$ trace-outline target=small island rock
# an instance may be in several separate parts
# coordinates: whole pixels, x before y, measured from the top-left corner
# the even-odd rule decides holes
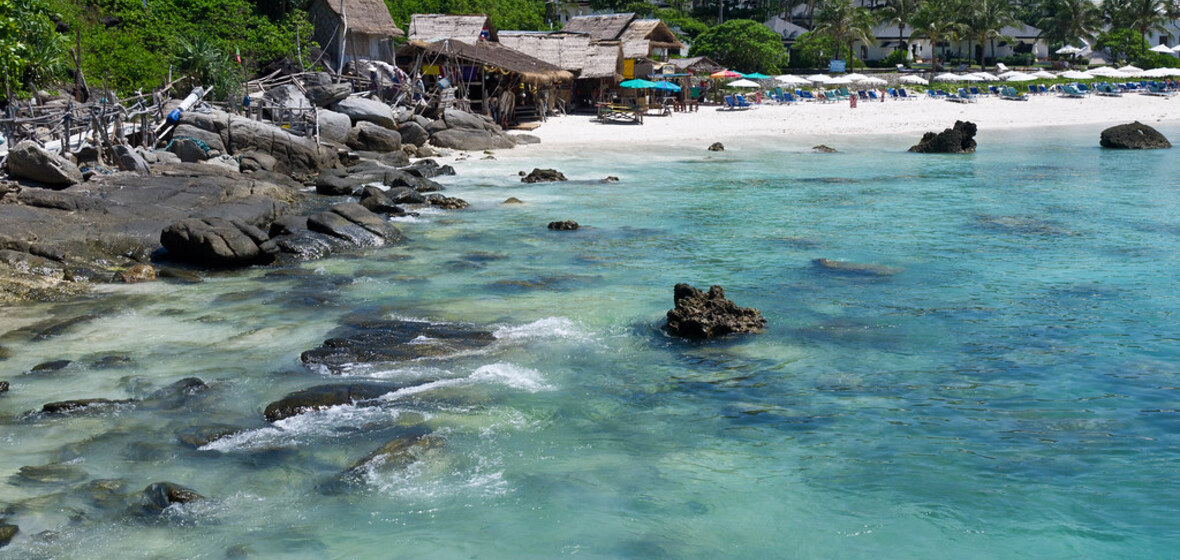
[[[674,289],[675,308],[667,313],[667,330],[673,335],[686,338],[701,339],[710,339],[730,334],[760,332],[765,326],[766,322],[759,310],[752,308],[744,308],[725,298],[724,290],[719,286],[713,285],[706,294],[688,284],[681,283],[676,285]]]
[[[717,152],[724,151],[725,149],[724,145],[720,142],[716,142],[708,147],[708,151],[712,151]]]
[[[566,181],[567,179],[562,173],[554,169],[544,169],[535,168],[520,181],[524,183],[531,183],[561,181]]]
[[[1172,147],[1170,143],[1160,132],[1151,127],[1136,121],[1132,123],[1114,126],[1103,130],[1100,137],[1100,144],[1103,148],[1114,149],[1164,149]]]
[[[977,126],[973,123],[965,121],[956,121],[954,127],[946,129],[939,133],[927,132],[918,144],[910,148],[909,152],[924,153],[970,154],[975,152],[976,144],[974,138],[977,132]]]
[[[565,220],[563,221],[558,221],[550,222],[547,226],[549,230],[562,231],[570,231],[579,229],[579,225],[576,221],[570,220]]]

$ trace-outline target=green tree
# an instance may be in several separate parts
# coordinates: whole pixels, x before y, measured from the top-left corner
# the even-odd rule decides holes
[[[1126,28],[1117,28],[1100,34],[1094,48],[1107,50],[1114,59],[1121,61],[1128,61],[1144,53],[1142,37],[1135,30]]]
[[[901,49],[905,48],[904,33],[905,26],[908,24],[922,4],[925,0],[887,0],[887,4],[881,11],[884,21],[892,25],[898,25],[898,43],[896,49]]]
[[[977,0],[968,5],[969,10],[965,15],[965,28],[970,36],[978,40],[981,46],[978,62],[982,71],[984,67],[984,50],[982,45],[990,41],[993,60],[995,56],[995,39],[1003,38],[1002,29],[1017,22],[1014,10],[1010,0]]]
[[[1151,31],[1158,31],[1168,35],[1166,24],[1171,21],[1169,13],[1173,7],[1168,0],[1114,0],[1104,5],[1104,10],[1112,28],[1128,28],[1136,30],[1139,34],[1145,51],[1147,47],[1147,34]]]
[[[963,32],[963,26],[957,17],[963,12],[961,3],[957,0],[927,0],[915,13],[911,22],[914,27],[916,35],[927,38],[931,44],[931,53],[934,68],[939,69],[938,45],[944,41],[948,41],[957,37]]]
[[[799,36],[793,46],[790,62],[790,67],[803,68],[813,68],[826,67],[836,52],[836,44],[831,36],[809,32]]]
[[[1041,30],[1041,35],[1051,44],[1065,44],[1084,40],[1089,41],[1095,37],[1102,24],[1101,10],[1090,0],[1047,0],[1043,8],[1043,14],[1036,24]]]
[[[780,37],[767,27],[754,20],[730,20],[712,28],[698,36],[691,50],[690,56],[707,56],[725,66],[747,72],[777,73],[786,61],[786,53]]]
[[[826,0],[818,12],[814,32],[832,37],[837,47],[836,57],[840,59],[840,49],[846,39],[849,55],[847,59],[850,63],[854,59],[853,44],[857,41],[868,44],[875,41],[872,34],[872,29],[875,22],[873,16],[869,10],[861,7],[853,0]]]
[[[65,39],[57,33],[50,17],[50,10],[44,0],[0,0],[0,79],[5,80],[4,89],[22,93],[26,86],[36,87],[61,77],[65,74],[67,49]]]

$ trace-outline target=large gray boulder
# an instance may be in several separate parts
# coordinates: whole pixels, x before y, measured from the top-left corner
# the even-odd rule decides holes
[[[400,231],[383,217],[354,202],[336,204],[327,211],[308,216],[307,226],[310,231],[324,234],[341,239],[354,247],[373,247],[404,242],[405,238]]]
[[[161,244],[169,251],[169,256],[174,260],[210,267],[234,267],[247,266],[273,260],[273,255],[262,250],[259,246],[268,240],[266,233],[244,222],[214,217],[201,219],[190,218],[174,223],[163,230],[160,237]]]
[[[420,147],[426,144],[430,138],[430,134],[416,121],[410,120],[399,125],[398,131],[401,136],[403,143],[410,144]]]
[[[186,159],[186,155],[175,146],[184,139],[192,138],[200,141],[197,145],[204,144],[212,154],[206,156],[203,147],[201,161],[209,157],[213,157],[227,153],[226,147],[222,137],[218,132],[217,127],[214,123],[203,120],[199,121],[206,124],[212,128],[206,129],[189,124],[178,124],[173,132],[169,151],[178,155],[184,162],[193,162],[193,159]]]
[[[1100,144],[1103,148],[1114,149],[1166,149],[1171,147],[1170,142],[1160,133],[1151,127],[1136,121],[1132,123],[1114,126],[1103,130],[1100,137]]]
[[[293,116],[297,117],[313,106],[305,95],[293,84],[287,84],[266,91],[263,95],[263,100],[270,109],[270,117],[275,120],[281,110],[289,110],[294,111]]]
[[[352,130],[352,121],[348,115],[325,109],[317,110],[317,116],[320,138],[325,141],[343,144],[348,140],[349,135]]]
[[[346,143],[350,147],[357,150],[380,152],[400,151],[402,143],[401,135],[395,130],[376,125],[370,122],[363,121],[357,123],[350,133]]]
[[[139,152],[125,145],[119,145],[115,146],[115,150],[119,166],[121,170],[139,173],[150,173],[150,167],[146,161]]]
[[[276,126],[215,110],[208,113],[188,112],[182,113],[177,135],[184,125],[215,134],[222,142],[226,154],[235,155],[241,152],[253,150],[268,153],[276,158],[276,172],[291,174],[303,174],[334,166],[338,162],[335,150],[325,146],[318,145],[314,138],[295,135]]]
[[[348,115],[354,124],[358,122],[370,122],[391,129],[396,129],[396,123],[391,108],[381,101],[358,97],[349,97],[336,103],[331,107],[336,111]]]
[[[303,83],[307,98],[318,107],[327,107],[339,101],[347,98],[351,92],[351,86],[349,82],[334,83],[331,75],[323,72],[309,74],[304,77]]]
[[[19,143],[10,150],[7,161],[8,172],[14,177],[30,180],[51,187],[65,187],[82,182],[83,178],[81,172],[76,165],[56,154],[51,153],[43,149],[34,142],[26,140]]]
[[[432,131],[430,142],[439,147],[463,150],[507,149],[515,146],[515,141],[494,123],[480,116],[454,109],[447,109],[442,118],[432,123],[426,130]]]

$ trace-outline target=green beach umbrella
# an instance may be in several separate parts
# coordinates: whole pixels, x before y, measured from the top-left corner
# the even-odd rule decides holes
[[[771,79],[771,76],[756,72],[742,75],[743,77],[748,79],[755,80]]]
[[[619,83],[620,87],[632,89],[648,89],[656,87],[656,83],[647,80],[639,79],[632,79]]]

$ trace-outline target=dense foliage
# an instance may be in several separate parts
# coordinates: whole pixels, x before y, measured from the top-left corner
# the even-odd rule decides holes
[[[4,91],[22,91],[32,84],[41,83],[64,73],[67,48],[65,39],[56,32],[49,9],[43,0],[0,0],[0,79],[4,79]]]
[[[697,37],[690,54],[694,56],[707,56],[724,66],[744,72],[760,72],[768,74],[775,74],[786,64],[786,52],[779,36],[767,27],[752,20],[730,20],[706,31]]]

